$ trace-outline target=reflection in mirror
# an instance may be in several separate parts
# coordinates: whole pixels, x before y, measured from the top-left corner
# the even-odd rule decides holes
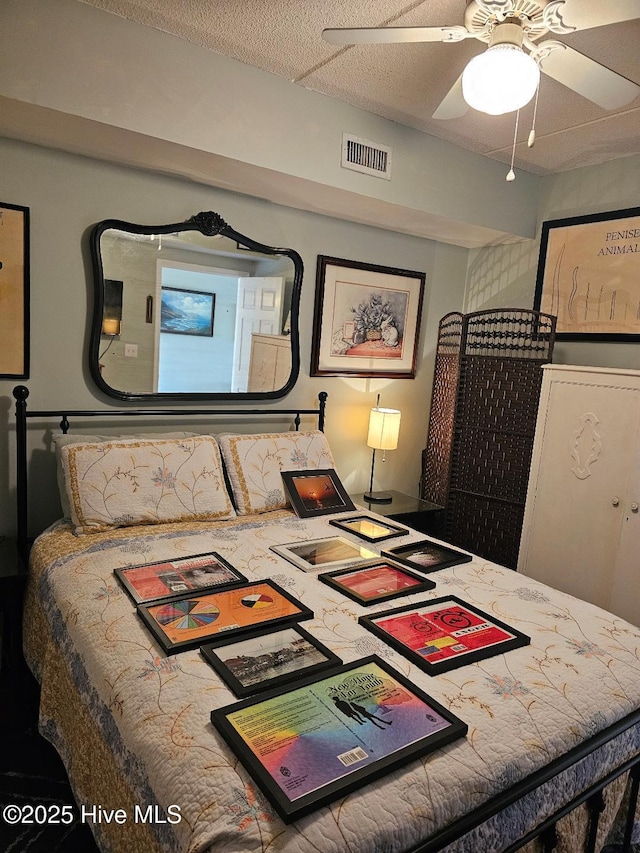
[[[199,213],[187,222],[161,226],[143,226],[116,220],[105,220],[93,228],[91,246],[95,280],[95,302],[90,349],[90,370],[101,390],[118,399],[164,398],[179,399],[280,398],[293,388],[299,370],[298,313],[303,264],[296,251],[265,246],[230,228],[215,212]]]

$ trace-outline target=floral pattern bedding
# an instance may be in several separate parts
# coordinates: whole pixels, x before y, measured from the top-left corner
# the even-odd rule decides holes
[[[68,522],[57,522],[34,545],[25,615],[27,660],[42,683],[41,729],[65,758],[79,804],[105,803],[116,807],[179,806],[180,822],[120,826],[97,824],[94,831],[104,851],[208,851],[218,853],[402,853],[640,707],[640,630],[604,611],[479,558],[431,574],[436,589],[365,608],[276,555],[269,547],[336,534],[327,517],[302,521],[287,509],[225,521],[133,527],[77,538]],[[197,650],[166,657],[136,615],[134,604],[114,578],[113,568],[203,553],[215,549],[251,580],[271,578],[314,610],[314,618],[303,626],[346,662],[376,653],[468,724],[468,736],[405,766],[289,826],[285,826],[209,721],[210,710],[237,700]],[[360,615],[452,593],[530,636],[532,644],[431,678],[356,623]],[[557,779],[446,848],[450,853],[473,850],[499,852],[580,790],[640,750],[640,726],[634,726]],[[423,538],[410,530],[393,545]]]

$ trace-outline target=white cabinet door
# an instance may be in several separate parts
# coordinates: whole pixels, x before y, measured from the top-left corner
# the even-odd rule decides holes
[[[640,407],[640,385],[635,377],[635,388],[624,377],[621,382],[605,372],[545,368],[524,523],[519,569],[522,573],[610,610],[612,592],[627,498],[633,471],[632,461],[636,453]]]
[[[635,444],[635,455],[630,466],[630,485],[623,508],[620,541],[614,571],[609,609],[635,625],[640,626],[640,429]]]

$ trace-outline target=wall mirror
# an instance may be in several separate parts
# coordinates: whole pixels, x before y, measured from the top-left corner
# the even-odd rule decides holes
[[[106,394],[119,399],[233,400],[280,398],[292,389],[299,372],[298,312],[303,271],[302,259],[295,250],[269,247],[233,230],[216,212],[202,212],[181,223],[158,226],[141,225],[110,219],[98,223],[91,232],[91,251],[95,283],[94,309],[90,343],[90,368],[93,379]]]

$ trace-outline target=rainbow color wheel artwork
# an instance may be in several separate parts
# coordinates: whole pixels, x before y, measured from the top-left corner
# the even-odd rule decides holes
[[[171,625],[173,629],[184,630],[202,627],[213,623],[220,616],[220,611],[217,606],[197,600],[182,600],[163,606],[156,615],[157,621],[163,625]]]
[[[245,596],[241,599],[241,603],[246,607],[260,609],[271,606],[274,600],[271,596],[263,593],[257,593]]]

